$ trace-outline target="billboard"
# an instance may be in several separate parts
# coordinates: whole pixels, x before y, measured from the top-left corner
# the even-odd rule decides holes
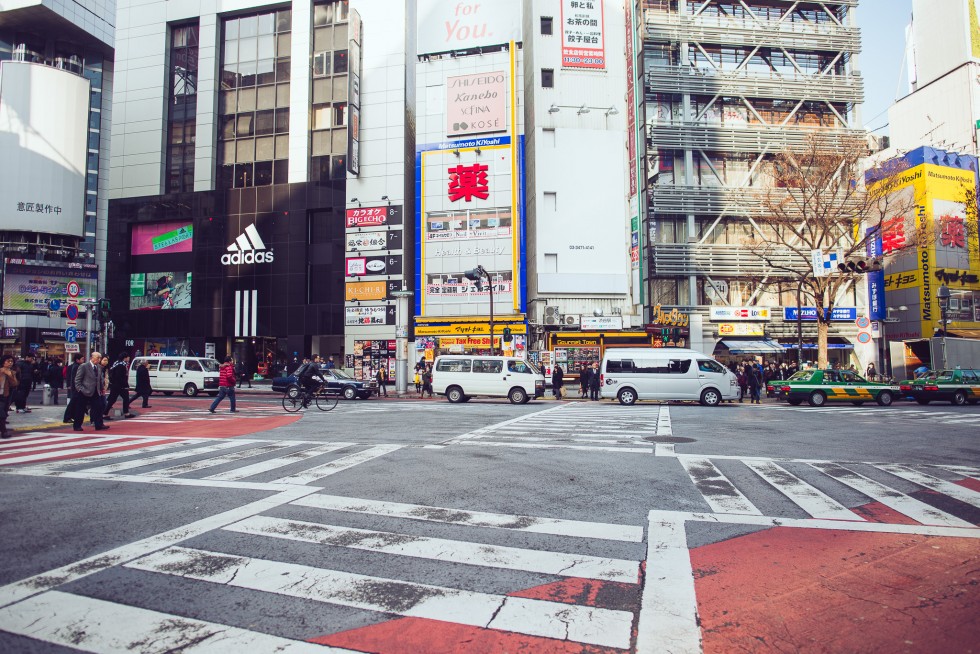
[[[5,263],[5,273],[3,279],[3,310],[8,311],[47,311],[48,300],[59,299],[63,305],[67,304],[68,297],[66,287],[71,280],[78,282],[80,289],[78,299],[91,299],[97,297],[98,267],[90,264],[72,264],[8,259]],[[84,312],[84,305],[79,305],[79,309]]]
[[[402,255],[384,255],[380,256],[348,257],[345,262],[346,272],[346,276],[397,275],[402,273]]]
[[[130,310],[187,309],[191,308],[192,272],[158,272],[156,273],[136,273],[130,275]]]
[[[403,209],[401,205],[390,205],[386,206],[350,208],[346,210],[345,223],[347,228],[360,227],[368,227],[388,225],[401,225],[403,218]]]
[[[90,82],[80,76],[48,66],[23,62],[3,61],[0,65],[0,141],[3,155],[0,159],[0,213],[3,217],[4,229],[64,234],[83,237]]]
[[[142,255],[188,253],[193,251],[193,225],[190,220],[179,221],[148,224],[137,224],[133,226],[131,237],[131,255],[137,256]]]
[[[604,69],[606,65],[605,60],[603,7],[603,0],[595,0],[588,2],[573,0],[561,0],[562,53],[562,67],[570,68]],[[632,39],[631,33],[627,38]]]
[[[501,72],[481,73],[447,78],[447,135],[451,137],[483,133],[501,132],[507,130],[507,90],[508,82],[507,73]]]
[[[477,48],[522,40],[522,0],[495,0],[491,3],[453,0],[417,0],[417,51],[419,55]]]

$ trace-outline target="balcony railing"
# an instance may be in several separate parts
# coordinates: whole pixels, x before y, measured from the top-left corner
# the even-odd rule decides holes
[[[750,246],[721,244],[659,244],[652,247],[651,275],[691,275],[719,277],[764,276],[768,274],[787,275],[785,268],[800,269],[805,263],[799,254],[787,248],[770,247],[763,258],[759,250]]]
[[[863,130],[810,127],[804,127],[794,124],[784,125],[747,125],[736,127],[697,123],[655,123],[648,126],[647,133],[649,150],[666,149],[686,149],[745,153],[778,152],[784,150],[805,150],[811,136],[816,136],[824,147],[839,148],[856,139],[865,139],[867,134]]]
[[[822,76],[791,74],[779,75],[745,71],[726,71],[704,70],[681,66],[657,66],[648,68],[646,75],[646,89],[648,93],[684,93],[709,96],[719,95],[835,102],[858,103],[863,100],[863,80],[859,74]]]

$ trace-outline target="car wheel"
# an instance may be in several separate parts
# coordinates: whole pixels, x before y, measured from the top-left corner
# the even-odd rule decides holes
[[[819,391],[813,391],[810,395],[808,399],[808,405],[816,407],[824,406],[826,402],[826,396],[823,392]]]
[[[921,405],[927,405],[929,404],[931,400],[930,399],[922,398],[918,398],[917,397],[916,402]]]
[[[803,400],[799,398],[795,398],[791,399],[787,399],[787,401],[790,405],[797,406],[801,404]]]
[[[459,403],[464,401],[464,395],[461,388],[457,386],[452,386],[447,390],[446,395],[447,400],[452,403]]]
[[[635,391],[631,388],[623,388],[618,392],[617,397],[619,404],[629,406],[634,405],[638,399]]]
[[[357,395],[356,388],[348,386],[343,389],[343,396],[345,400],[354,400]]]
[[[957,390],[953,395],[951,401],[951,405],[962,406],[966,404],[967,399],[966,395],[963,390]]]
[[[528,396],[524,389],[519,387],[514,387],[516,388],[512,388],[508,395],[509,400],[513,404],[523,404],[528,400]]]
[[[852,405],[857,406],[859,407],[864,405],[865,402],[863,401],[851,401]]]
[[[170,396],[174,395],[174,391],[163,391],[163,394],[166,396]]]
[[[196,397],[198,393],[198,389],[195,384],[191,383],[185,385],[183,391],[184,395],[188,397]]]
[[[877,404],[881,406],[891,406],[894,400],[893,394],[889,391],[882,391],[876,399]]]
[[[703,391],[700,398],[700,403],[705,406],[710,406],[712,407],[720,405],[722,398],[720,392],[712,388],[710,388]]]

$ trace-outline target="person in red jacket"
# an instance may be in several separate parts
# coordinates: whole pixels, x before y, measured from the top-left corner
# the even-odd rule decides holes
[[[215,413],[216,408],[225,396],[229,396],[231,408],[229,412],[237,412],[236,408],[235,389],[236,384],[235,369],[235,365],[233,357],[227,356],[219,368],[219,393],[212,403],[209,409],[210,413]]]

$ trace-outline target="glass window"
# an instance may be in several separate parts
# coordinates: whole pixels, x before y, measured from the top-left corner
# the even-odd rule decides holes
[[[251,38],[244,38],[239,40],[239,62],[254,61],[258,58],[257,57],[258,40],[255,36]]]
[[[252,170],[252,164],[237,164],[235,167],[235,171],[234,188],[242,188],[252,186],[253,179]]]
[[[344,126],[347,124],[347,103],[338,103],[333,105],[333,125],[337,127]]]
[[[313,57],[313,77],[323,77],[330,74],[330,52],[316,52]]]
[[[289,82],[291,75],[291,62],[289,58],[279,59],[276,62],[276,78],[277,82]]]
[[[237,118],[236,137],[241,137],[250,136],[253,134],[254,124],[254,119],[253,114],[249,113],[249,114],[238,115]]]
[[[269,34],[258,38],[257,57],[259,60],[276,58],[276,43],[274,35]]]
[[[237,109],[238,113],[247,112],[255,111],[255,106],[256,90],[253,88],[248,88],[239,90]]]
[[[184,370],[186,371],[203,372],[202,368],[199,362],[195,360],[186,360],[184,363]]]
[[[499,360],[481,359],[473,359],[473,373],[496,374],[502,373],[503,368],[503,361]]]
[[[219,102],[219,112],[224,115],[236,113],[237,107],[237,93],[233,90],[228,91],[224,91],[220,93]]]
[[[270,110],[268,111],[258,111],[255,115],[254,129],[256,135],[272,135],[275,131],[275,112]]]
[[[227,41],[238,38],[239,34],[239,19],[226,19],[224,23],[225,27],[225,40]]]
[[[508,371],[512,373],[523,374],[531,374],[531,370],[523,361],[515,360],[508,360]]]
[[[247,163],[254,160],[255,152],[255,144],[253,139],[238,139],[236,143],[237,154],[236,159],[236,163]]]
[[[312,129],[314,130],[329,129],[332,125],[332,119],[333,109],[330,104],[324,104],[320,105],[314,105],[312,112]]]
[[[273,162],[274,180],[274,184],[284,184],[288,183],[288,159],[281,159]]]
[[[542,16],[540,20],[541,28],[541,35],[553,35],[553,17],[548,17]]]
[[[276,104],[276,86],[265,86],[263,87],[257,87],[256,102],[256,110],[271,110],[275,108]]]
[[[452,359],[440,358],[436,366],[436,372],[471,372],[471,360],[467,359]]]
[[[258,16],[258,33],[261,35],[265,35],[272,34],[275,30],[275,20],[276,18],[274,13],[269,13]]]
[[[320,103],[329,102],[333,99],[332,86],[332,80],[328,78],[313,79],[313,103]]]
[[[256,162],[254,169],[255,178],[254,183],[255,186],[262,186],[271,185],[273,181],[273,165],[272,161]]]
[[[239,19],[240,27],[240,38],[257,36],[258,32],[258,18],[255,16],[250,16]]]
[[[238,40],[225,41],[223,60],[225,64],[234,63],[238,62]]]
[[[180,370],[181,364],[181,360],[164,359],[160,361],[159,370],[161,372],[176,372]]]
[[[289,139],[288,135],[275,136],[275,159],[281,159],[288,158],[288,149]]]
[[[628,360],[608,359],[606,366],[606,372],[611,373],[632,372],[634,368],[632,360]]]
[[[260,60],[257,64],[256,84],[263,85],[273,84],[275,81],[275,63],[273,59],[268,59],[266,60]]]
[[[290,84],[278,84],[276,87],[276,107],[288,107],[290,104]]]
[[[291,36],[290,32],[285,34],[281,34],[276,37],[276,57],[283,58],[288,58],[291,54]]]
[[[159,361],[155,359],[150,359],[148,360],[144,360],[148,362],[148,371],[157,371],[159,367]]]
[[[291,31],[291,10],[281,10],[276,13],[276,31],[279,32]]]
[[[275,158],[274,155],[274,137],[256,138],[255,153],[255,157],[256,161],[270,161]],[[258,174],[258,170],[256,170],[256,174]]]
[[[343,180],[346,176],[346,157],[337,155],[330,157],[331,173],[331,179],[336,180]]]
[[[333,4],[318,4],[314,6],[314,13],[313,22],[314,26],[324,26],[332,23],[334,18],[334,8]]]
[[[251,87],[255,85],[256,81],[256,77],[257,63],[254,61],[244,61],[239,64],[239,76],[238,87]]]
[[[331,132],[328,130],[320,130],[312,132],[311,147],[311,155],[314,156],[328,155],[332,152],[331,139]]]
[[[285,133],[289,131],[289,109],[276,109],[275,115],[276,117],[276,133]]]
[[[541,69],[541,84],[543,88],[554,88],[554,69]]]
[[[699,370],[706,372],[723,374],[725,372],[725,368],[718,363],[712,360],[698,360],[698,366]]]
[[[344,22],[348,20],[349,8],[348,0],[342,0],[336,4],[336,17],[335,15],[336,22]]]
[[[221,157],[222,163],[229,164],[233,164],[235,161],[235,154],[236,148],[234,140],[229,140],[221,144]]]
[[[334,74],[342,74],[348,72],[348,54],[347,50],[338,50],[333,53],[333,70]]]
[[[314,30],[313,45],[313,50],[316,52],[333,50],[333,38],[334,28],[330,27],[319,27]]]

